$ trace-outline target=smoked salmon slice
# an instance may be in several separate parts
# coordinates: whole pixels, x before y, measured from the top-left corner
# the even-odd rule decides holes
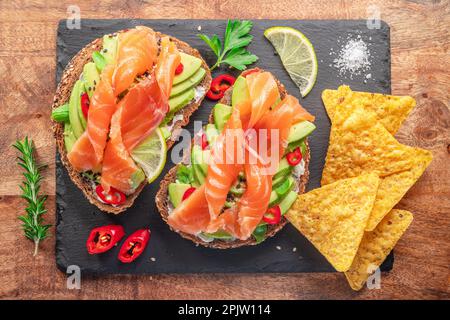
[[[252,108],[250,119],[248,124],[248,128],[252,128],[257,122],[280,98],[278,87],[276,82],[272,74],[268,72],[258,72],[254,73],[249,73],[246,77]]]
[[[114,114],[111,120],[110,140],[108,142],[105,150],[104,159],[101,177],[101,184],[106,192],[109,192],[111,186],[121,191],[126,194],[132,193],[135,189],[132,184],[131,177],[134,173],[140,170],[134,162],[125,146],[123,142],[121,130],[121,125],[120,125],[124,108],[120,107]]]
[[[148,79],[143,80],[131,89],[120,102],[119,106],[123,109],[120,123],[123,142],[127,150],[130,152],[151,134],[164,118],[168,109],[168,100],[163,96],[157,81],[153,75]]]
[[[246,164],[245,169],[246,183],[247,187],[238,204],[239,211],[238,216],[238,223],[240,227],[240,232],[236,235],[239,239],[244,240],[249,238],[259,223],[260,223],[263,216],[267,210],[272,189],[272,176],[265,173],[265,169],[259,164],[254,165]]]
[[[103,164],[101,183],[103,187],[107,192],[111,186],[125,193],[129,193],[133,192],[135,187],[132,183],[132,175],[139,169],[131,158],[130,153],[134,148],[151,134],[160,123],[166,114],[167,106],[167,100],[162,95],[158,83],[153,75],[150,79],[146,79],[140,82],[129,90],[125,97],[120,101],[111,121],[110,139],[107,144]]]
[[[215,220],[219,215],[226,201],[228,192],[235,181],[239,173],[242,169],[242,165],[244,161],[243,156],[243,150],[244,134],[239,116],[239,110],[235,108],[223,131],[214,144],[212,151],[212,155],[204,185],[205,185],[205,194],[209,209],[211,220]],[[240,156],[240,151],[242,156]]]
[[[173,229],[195,235],[207,229],[207,227],[210,221],[210,216],[208,206],[205,195],[205,186],[204,184],[198,188],[173,211],[168,217],[168,223]]]
[[[176,69],[180,63],[181,57],[175,44],[170,41],[169,37],[161,37],[161,48],[156,67],[156,78],[162,91],[166,97],[169,97],[171,91]]]
[[[87,170],[97,171],[103,159],[104,148],[105,148],[109,130],[109,127],[112,115],[116,108],[116,99],[111,84],[111,80],[114,69],[112,65],[109,65],[102,71],[99,83],[91,99],[88,114],[87,129],[76,142],[68,156],[69,161],[74,168],[79,171],[89,171]]]
[[[117,60],[112,79],[113,88],[116,95],[117,96],[123,92],[131,86],[137,76],[145,73],[146,71],[151,69],[157,58],[158,49],[157,42],[154,31],[146,27],[140,26],[119,34],[117,53]]]

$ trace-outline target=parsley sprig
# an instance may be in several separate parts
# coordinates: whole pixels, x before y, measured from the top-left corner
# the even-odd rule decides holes
[[[23,174],[25,179],[20,187],[22,191],[22,196],[28,203],[25,215],[19,216],[19,219],[23,222],[22,227],[27,238],[33,241],[35,245],[34,256],[37,255],[40,241],[46,238],[48,229],[51,225],[43,224],[43,219],[42,215],[47,212],[45,205],[46,196],[39,195],[40,188],[42,177],[39,170],[45,166],[37,164],[34,155],[34,150],[33,141],[27,137],[22,140],[18,140],[13,146],[22,154],[18,158],[18,165],[26,170]]]
[[[244,48],[252,42],[253,36],[249,34],[253,25],[251,21],[228,20],[223,42],[223,46],[218,36],[214,34],[211,38],[204,34],[198,34],[199,37],[208,44],[218,58],[216,63],[210,68],[212,70],[224,63],[229,65],[241,71],[246,69],[246,65],[253,63],[258,60],[257,56],[249,52]]]

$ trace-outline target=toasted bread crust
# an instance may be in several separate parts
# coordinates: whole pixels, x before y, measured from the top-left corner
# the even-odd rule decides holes
[[[67,153],[64,142],[64,124],[53,121],[52,127],[56,141],[61,160],[66,168],[71,179],[76,186],[80,188],[90,203],[96,206],[101,210],[109,213],[118,214],[132,206],[135,200],[146,185],[146,180],[142,183],[133,194],[127,196],[126,202],[119,206],[111,206],[100,201],[97,197],[91,182],[83,178],[81,174],[72,167],[67,157]],[[75,83],[79,78],[86,63],[92,61],[91,57],[93,52],[101,49],[102,45],[102,38],[98,38],[79,51],[71,60],[64,70],[61,80],[58,86],[53,100],[52,109],[56,108],[61,105],[69,101],[72,89]],[[178,49],[183,52],[194,56],[202,60],[202,66],[206,71],[206,75],[199,85],[205,88],[205,94],[209,89],[211,81],[211,73],[208,66],[198,51],[186,43],[173,37],[169,36],[171,40],[175,43]],[[182,109],[183,118],[175,123],[172,133],[189,123],[189,119],[193,112],[199,108],[204,96],[197,101],[194,100],[188,105]],[[175,139],[168,139],[167,144],[168,148],[173,146]],[[156,32],[157,37],[167,36],[166,35]]]
[[[176,174],[179,164],[170,169],[169,171],[160,183],[160,188],[156,195],[156,204],[162,218],[166,223],[168,222],[169,210],[168,185],[176,181]],[[211,242],[205,242],[198,237],[187,233],[175,230],[169,226],[171,230],[180,234],[183,238],[191,240],[195,243],[206,247],[220,249],[227,249],[258,244],[254,238],[252,237],[246,240],[241,240],[229,241],[217,239]],[[304,194],[309,177],[310,148],[306,139],[306,147],[307,151],[303,158],[305,162],[305,171],[298,181],[298,194]],[[267,238],[272,237],[286,225],[287,221],[283,216],[281,222],[275,225],[268,225]],[[220,101],[220,103],[231,105],[231,98],[232,88],[229,88],[225,93],[224,97]],[[278,79],[276,79],[281,98],[286,96],[287,92],[283,84],[280,83]],[[209,123],[213,123],[213,115],[211,112],[209,119]]]

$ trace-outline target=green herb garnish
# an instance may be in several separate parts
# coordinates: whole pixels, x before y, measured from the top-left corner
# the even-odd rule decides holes
[[[238,20],[228,20],[224,38],[223,45],[218,36],[214,35],[210,38],[204,34],[198,34],[199,37],[208,44],[218,58],[216,63],[210,68],[212,70],[224,63],[229,65],[241,71],[246,69],[246,65],[253,63],[258,60],[257,56],[249,52],[244,48],[252,42],[253,36],[249,34],[249,33],[252,28],[252,22],[247,20],[240,21]]]
[[[19,216],[19,219],[23,222],[22,227],[27,238],[33,241],[35,245],[34,256],[37,255],[40,241],[46,238],[48,229],[52,225],[45,225],[43,219],[42,215],[47,212],[44,205],[47,197],[39,194],[42,177],[39,171],[45,166],[37,165],[34,155],[34,150],[33,141],[27,137],[23,140],[18,140],[13,146],[23,154],[18,157],[18,165],[25,169],[24,175],[25,179],[20,187],[22,191],[22,196],[28,203],[25,215]]]
[[[179,182],[185,184],[190,184],[194,181],[193,172],[192,168],[190,168],[182,164],[180,164],[177,170],[176,177]]]

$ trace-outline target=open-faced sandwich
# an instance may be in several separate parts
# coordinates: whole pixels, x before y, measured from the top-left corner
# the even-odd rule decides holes
[[[176,129],[187,124],[190,116],[199,106],[210,86],[211,78],[209,68],[198,52],[186,43],[146,27],[139,26],[134,28],[107,35],[90,43],[77,54],[66,67],[54,98],[52,115],[54,132],[62,162],[66,167],[72,180],[84,193],[90,202],[102,210],[112,213],[119,213],[131,206],[147,181],[151,182],[158,176],[164,164],[167,147],[171,147],[176,139],[172,136]]]
[[[161,183],[161,187],[156,197],[156,203],[162,217],[172,229],[184,237],[204,246],[224,249],[257,244],[281,230],[286,223],[284,215],[295,201],[298,194],[303,193],[308,179],[308,167],[310,155],[307,137],[315,129],[313,116],[303,109],[295,97],[288,95],[284,87],[271,73],[258,69],[252,69],[242,73],[220,101],[213,109],[209,122],[193,140],[189,156],[184,163],[179,164],[170,170]]]

